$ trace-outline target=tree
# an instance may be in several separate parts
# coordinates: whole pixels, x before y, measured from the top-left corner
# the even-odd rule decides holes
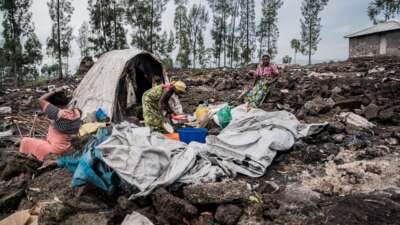
[[[395,18],[397,14],[398,16],[400,13],[400,0],[374,0],[369,4],[368,11],[368,15],[372,21],[373,21],[376,25],[379,21],[377,17],[382,14],[383,14],[384,18],[384,21],[388,21],[390,19]]]
[[[292,60],[293,59],[289,56],[287,54],[284,58],[283,56],[282,62],[285,64],[291,64]]]
[[[59,69],[59,65],[57,64],[47,65],[49,64],[44,64],[41,69],[41,73],[48,77],[49,78],[55,77],[57,72]]]
[[[228,32],[228,28],[227,26],[229,17],[230,17],[233,10],[232,0],[208,0],[210,6],[213,12],[213,27],[211,31],[211,34],[214,41],[213,47],[214,51],[214,56],[217,62],[217,66],[220,67],[221,63],[221,53],[224,61],[224,67],[226,67],[227,49],[228,43],[227,41],[229,36]]]
[[[189,15],[189,22],[190,26],[188,26],[189,40],[191,45],[193,68],[196,68],[196,62],[198,50],[199,47],[198,44],[199,39],[203,42],[201,48],[205,49],[204,48],[204,41],[203,37],[199,37],[203,35],[202,31],[206,29],[206,25],[209,21],[208,13],[206,8],[203,6],[194,4],[191,9]]]
[[[63,79],[63,73],[62,68],[63,64],[62,59],[64,57],[68,58],[71,51],[71,42],[73,38],[72,33],[72,27],[69,25],[74,9],[72,5],[71,0],[49,0],[47,4],[49,8],[50,17],[53,22],[52,29],[50,36],[47,40],[47,51],[50,56],[57,57],[59,66],[59,73],[58,75],[59,79]]]
[[[170,30],[169,37],[166,49],[166,52],[170,54],[175,48],[175,38],[174,34],[172,30]]]
[[[153,53],[157,53],[160,49],[157,49],[158,43],[161,39],[160,40],[160,35],[162,22],[161,20],[162,14],[165,10],[165,7],[169,0],[151,0],[147,1],[139,0],[125,0],[127,13],[127,21],[133,30],[132,35],[132,40],[131,44],[136,47]]]
[[[300,50],[301,52],[301,44],[300,40],[296,39],[292,39],[291,43],[291,47],[294,51],[294,62],[296,65],[297,61],[297,54]]]
[[[171,30],[168,37],[168,34],[165,30],[161,36],[160,35],[160,39],[157,43],[156,48],[159,50],[157,51],[159,52],[155,53],[161,57],[169,57],[169,54],[173,51],[175,47],[174,42],[174,36],[172,31]]]
[[[205,46],[204,39],[202,32],[201,30],[199,34],[197,37],[197,41],[198,45],[197,46],[198,58],[199,64],[201,68],[205,68],[207,63],[206,54],[207,56],[207,50]]]
[[[302,29],[301,33],[302,41],[302,52],[304,55],[308,55],[309,60],[309,64],[311,64],[311,57],[318,49],[318,45],[320,41],[320,32],[322,27],[321,23],[321,19],[319,15],[327,4],[329,0],[303,0],[301,10],[303,18],[300,20]]]
[[[85,21],[84,21],[78,31],[78,36],[76,40],[79,48],[80,48],[80,54],[82,58],[90,55],[90,47],[89,36],[90,38],[89,24]]]
[[[177,55],[176,60],[180,65],[180,67],[184,68],[188,68],[188,67],[191,63],[189,57],[190,53],[189,34],[188,29],[189,31],[189,22],[187,14],[187,9],[185,5],[187,4],[187,0],[175,0],[175,4],[177,5],[175,12],[174,19],[174,25],[176,32],[176,42],[179,46],[178,52]]]
[[[3,19],[2,23],[3,27],[3,31],[2,31],[4,40],[3,49],[3,59],[4,67],[10,68],[10,74],[14,74],[17,86],[22,84],[25,69],[23,69],[37,59],[27,60],[27,54],[26,49],[23,48],[24,44],[24,40],[30,40],[29,45],[34,42],[33,39],[34,27],[31,21],[32,13],[30,12],[31,0],[2,0],[0,3],[0,9],[2,12]],[[33,57],[37,56],[31,55]]]
[[[167,32],[165,30],[156,44],[155,48],[159,50],[155,53],[159,58],[160,58],[164,65],[166,65],[166,68],[172,68],[173,66],[173,61],[170,55],[175,48],[175,40],[174,35],[172,31],[169,32],[169,37]]]
[[[230,36],[228,39],[228,47],[229,51],[228,52],[228,56],[230,59],[230,67],[233,68],[233,63],[239,61],[239,50],[240,50],[237,44],[236,44],[240,39],[237,34],[237,18],[239,15],[239,6],[240,0],[233,0],[232,5],[233,3],[233,10],[231,16],[230,32]]]
[[[241,42],[240,44],[242,51],[241,55],[242,59],[242,64],[248,64],[252,59],[254,50],[256,49],[255,40],[256,35],[255,28],[255,7],[254,0],[241,0],[240,3],[240,30]]]
[[[89,0],[88,4],[88,8],[90,21],[89,21],[91,33],[89,40],[90,44],[90,48],[97,57],[105,52],[110,51],[114,49],[124,49],[128,47],[126,36],[126,32],[123,25],[124,25],[125,6],[121,2],[117,0]]]
[[[38,67],[42,62],[43,57],[42,52],[42,46],[36,34],[32,31],[29,34],[24,46],[25,52],[25,62],[24,75],[26,76],[30,75],[31,76],[35,79],[37,79],[38,75],[39,75],[37,69]]]
[[[278,19],[278,11],[283,5],[283,0],[262,0],[262,17],[259,25],[257,34],[259,41],[259,58],[261,58],[262,54],[267,53],[272,59],[276,56],[277,52],[277,48],[276,44],[279,37],[279,30],[277,25]],[[266,48],[266,51],[263,50]]]

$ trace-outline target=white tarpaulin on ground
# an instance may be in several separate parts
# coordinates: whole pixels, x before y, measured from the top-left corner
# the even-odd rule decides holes
[[[263,175],[275,156],[277,151],[289,150],[298,138],[312,134],[323,128],[325,124],[304,125],[299,122],[294,115],[286,111],[268,112],[258,109],[253,109],[247,113],[245,105],[232,109],[232,122],[217,136],[208,136],[206,145],[193,142],[189,145],[179,142],[167,139],[163,135],[156,133],[151,133],[149,128],[145,128],[126,123],[121,124],[115,127],[110,138],[97,147],[103,151],[103,157],[106,164],[115,170],[120,177],[129,183],[137,187],[141,192],[134,196],[146,195],[159,186],[167,186],[176,182],[189,183],[209,182],[214,181],[217,177],[226,176],[233,177],[238,173],[252,177],[259,177]]]
[[[127,215],[121,225],[153,225],[153,223],[146,217],[137,212],[133,211],[130,215]]]

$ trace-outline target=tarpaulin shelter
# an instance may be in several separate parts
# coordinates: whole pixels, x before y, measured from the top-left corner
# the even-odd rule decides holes
[[[133,106],[141,104],[141,98],[144,92],[152,87],[153,83],[162,83],[169,82],[168,78],[164,73],[162,64],[153,54],[137,49],[128,49],[124,50],[116,50],[108,52],[102,55],[87,73],[75,91],[74,91],[72,103],[77,107],[81,109],[84,117],[94,112],[100,106],[103,110],[113,121],[118,122],[123,120],[127,110]],[[179,102],[175,96],[170,102],[178,108],[178,112],[182,110]]]

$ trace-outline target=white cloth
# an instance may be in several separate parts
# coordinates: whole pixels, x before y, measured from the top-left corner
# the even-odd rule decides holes
[[[127,215],[121,225],[153,225],[153,223],[146,217],[137,212],[133,211],[130,215]]]
[[[263,175],[275,156],[277,151],[289,150],[298,138],[309,135],[327,124],[319,124],[305,125],[300,123],[293,114],[285,111],[273,112],[268,112],[258,109],[253,109],[247,113],[245,106],[239,106],[232,110],[232,122],[217,136],[208,136],[206,145],[194,142],[187,145],[181,142],[170,140],[158,133],[151,133],[149,128],[138,127],[128,123],[116,125],[109,139],[97,147],[102,150],[105,163],[116,171],[121,178],[138,188],[141,192],[132,197],[147,195],[158,186],[167,186],[176,182],[191,183],[211,182],[222,176],[234,177],[238,173],[252,177],[259,177]]]

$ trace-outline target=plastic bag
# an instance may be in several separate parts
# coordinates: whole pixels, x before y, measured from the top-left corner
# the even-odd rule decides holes
[[[209,110],[208,112],[208,107],[200,105],[201,106],[198,106],[196,110],[194,115],[198,125],[197,126],[198,128],[207,126],[208,120],[209,120],[208,116]]]
[[[219,121],[219,124],[221,128],[225,128],[229,124],[232,119],[231,111],[231,107],[230,106],[226,106],[217,112],[217,116]]]

